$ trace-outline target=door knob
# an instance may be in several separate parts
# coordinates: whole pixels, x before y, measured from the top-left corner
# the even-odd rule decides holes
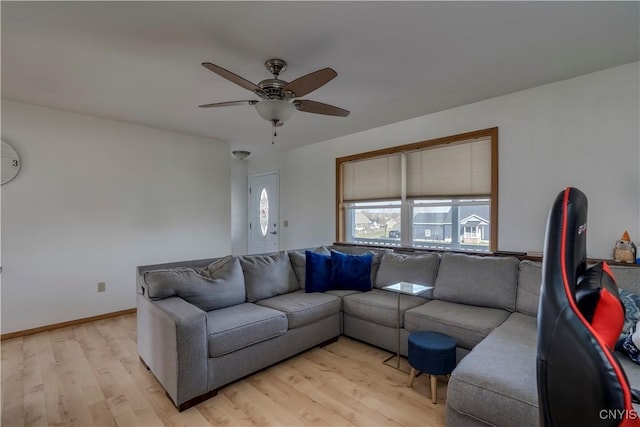
[[[275,231],[271,232],[269,233],[275,235],[278,233]]]

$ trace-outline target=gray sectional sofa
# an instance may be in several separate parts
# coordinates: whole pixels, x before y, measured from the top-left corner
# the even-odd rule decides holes
[[[481,256],[451,253],[416,253],[352,246],[332,246],[335,250],[351,254],[374,253],[370,278],[374,288],[367,292],[345,290],[305,293],[305,250],[273,254],[211,259],[137,267],[138,308],[138,350],[141,359],[155,375],[177,407],[181,410],[210,397],[222,386],[305,350],[333,340],[342,334],[395,352],[397,344],[397,294],[385,291],[381,287],[400,281],[431,285],[433,290],[418,296],[401,295],[401,354],[407,355],[407,335],[414,331],[432,331],[444,333],[456,339],[458,364],[450,378],[447,395],[447,426],[501,425],[535,426],[539,425],[536,380],[536,324],[541,276],[541,263],[510,257]],[[620,287],[640,295],[640,267],[612,266]],[[620,359],[633,388],[640,388],[640,368],[621,354]],[[315,248],[319,252],[329,253],[327,248]]]

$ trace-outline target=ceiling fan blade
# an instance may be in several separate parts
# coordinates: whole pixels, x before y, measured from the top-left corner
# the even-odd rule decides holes
[[[287,84],[283,88],[284,91],[290,91],[294,93],[294,97],[302,97],[326,84],[327,83],[337,76],[337,72],[330,68],[325,68],[303,76]]]
[[[253,105],[257,104],[258,101],[254,100],[244,100],[240,101],[233,101],[214,103],[209,104],[199,105],[200,108],[204,108],[221,107],[227,106],[248,105]]]
[[[253,83],[225,69],[209,62],[205,62],[201,64],[206,68],[213,72],[230,81],[248,90],[253,92],[262,90],[261,88]]]
[[[294,102],[299,111],[311,113],[327,115],[334,116],[345,117],[349,115],[350,111],[331,105],[309,100],[298,100]]]

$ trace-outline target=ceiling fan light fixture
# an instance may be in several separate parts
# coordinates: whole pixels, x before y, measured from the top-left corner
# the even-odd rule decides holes
[[[243,150],[235,150],[231,153],[239,160],[244,160],[250,156],[251,152]]]
[[[259,115],[264,119],[272,123],[280,123],[285,121],[290,118],[297,108],[293,103],[280,100],[261,100],[254,105]]]

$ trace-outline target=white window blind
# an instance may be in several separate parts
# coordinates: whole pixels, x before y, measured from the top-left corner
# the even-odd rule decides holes
[[[491,142],[490,138],[457,142],[447,145],[440,145],[407,153],[407,197],[458,196],[487,195],[491,194]]]
[[[401,194],[401,158],[400,153],[382,157],[359,160],[343,163],[343,171],[342,175],[343,183],[343,201],[356,201],[381,199],[400,198]]]

